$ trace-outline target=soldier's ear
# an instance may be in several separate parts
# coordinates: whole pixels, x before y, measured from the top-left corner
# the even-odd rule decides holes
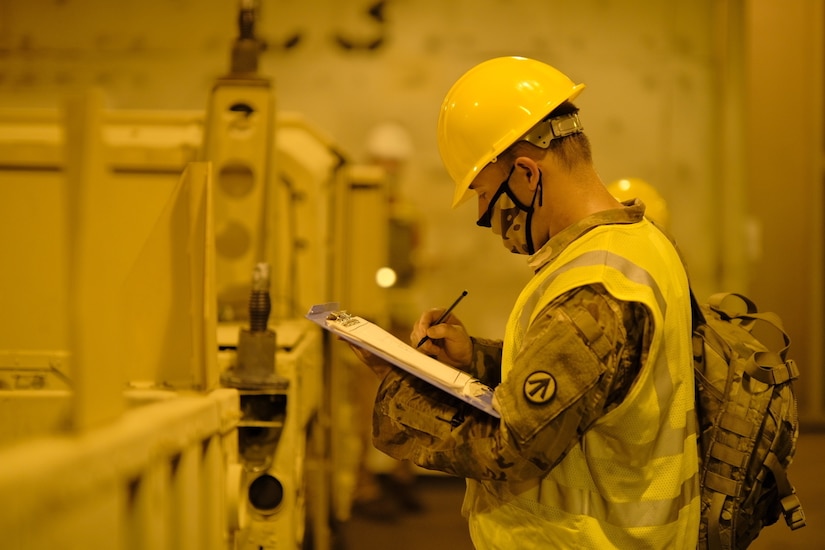
[[[534,191],[539,184],[540,180],[540,172],[538,164],[535,160],[527,156],[520,156],[515,159],[514,166],[520,177],[524,178],[530,191]]]

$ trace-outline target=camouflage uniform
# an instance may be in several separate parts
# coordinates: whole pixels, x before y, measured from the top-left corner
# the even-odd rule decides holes
[[[398,369],[393,369],[383,380],[377,394],[373,421],[373,441],[377,448],[398,459],[408,459],[422,467],[472,479],[504,481],[516,483],[542,477],[561,461],[592,423],[621,402],[627,394],[647,353],[651,335],[651,323],[648,310],[640,304],[615,300],[599,283],[574,288],[550,303],[530,325],[507,380],[501,381],[502,342],[474,338],[471,373],[496,389],[496,397],[505,410],[524,412],[521,418],[503,417],[500,421],[461,402]],[[577,238],[599,225],[637,222],[644,216],[644,205],[638,201],[624,208],[598,213],[575,224],[556,235],[530,259],[530,266],[537,272]],[[555,391],[549,392],[547,387],[533,377],[537,371],[549,371],[555,380]]]

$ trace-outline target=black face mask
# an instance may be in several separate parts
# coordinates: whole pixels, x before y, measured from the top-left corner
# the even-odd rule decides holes
[[[490,202],[487,209],[477,222],[477,226],[492,228],[494,233],[501,236],[504,246],[513,253],[531,255],[535,253],[531,232],[531,223],[537,197],[541,207],[542,203],[541,191],[542,187],[541,173],[539,173],[539,181],[530,205],[525,205],[518,200],[508,184],[514,170],[514,166],[507,177],[500,185]]]

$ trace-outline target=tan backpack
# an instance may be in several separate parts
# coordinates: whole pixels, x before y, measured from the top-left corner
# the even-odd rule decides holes
[[[707,305],[699,305],[692,293],[693,337],[700,468],[701,513],[699,549],[745,549],[758,535],[762,527],[775,523],[781,512],[791,530],[804,527],[805,519],[801,504],[787,476],[787,469],[794,457],[799,430],[793,381],[799,376],[796,364],[786,357],[790,341],[778,316],[768,312],[759,312],[752,301],[740,294],[720,294],[712,297]]]

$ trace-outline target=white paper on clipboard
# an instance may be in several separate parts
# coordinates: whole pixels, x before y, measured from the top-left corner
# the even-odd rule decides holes
[[[378,326],[360,317],[341,310],[338,303],[329,303],[312,306],[306,316],[310,320],[354,345],[361,347],[399,367],[438,388],[497,418],[501,415],[493,406],[493,389],[465,372],[440,362],[418,351]]]

